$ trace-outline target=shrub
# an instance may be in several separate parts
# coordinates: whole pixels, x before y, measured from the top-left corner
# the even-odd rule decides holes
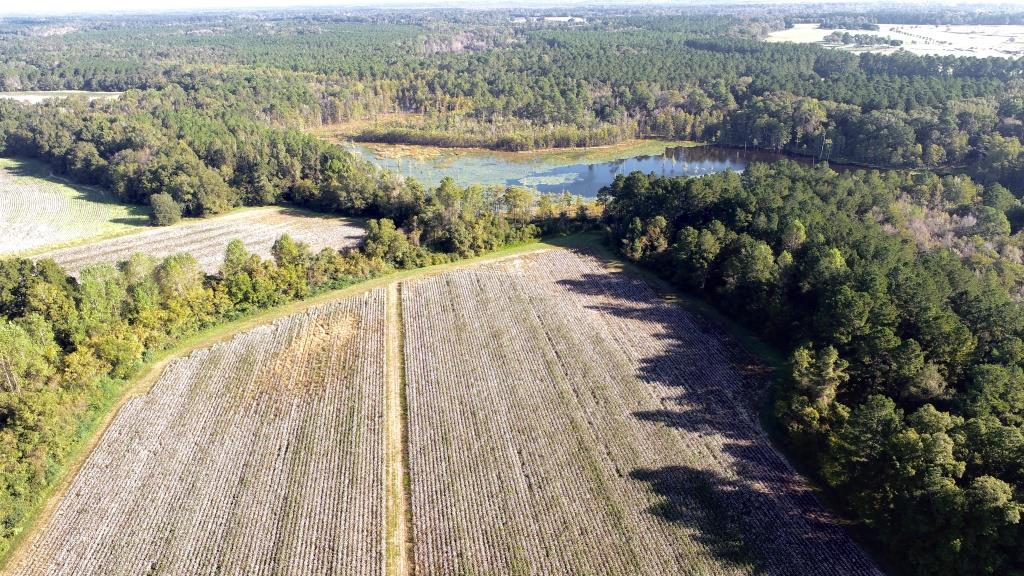
[[[170,194],[164,193],[160,193],[150,196],[150,202],[152,209],[151,220],[154,225],[161,226],[167,226],[177,223],[181,218],[181,207],[173,198]]]

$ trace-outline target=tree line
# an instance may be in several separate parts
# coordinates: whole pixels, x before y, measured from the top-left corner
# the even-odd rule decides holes
[[[371,125],[359,136],[366,140],[452,146],[482,146],[507,150],[607,144],[630,138],[651,136],[698,140],[729,146],[762,148],[859,164],[963,170],[1020,191],[1020,142],[1024,123],[1020,60],[896,54],[854,54],[813,45],[764,43],[756,39],[777,16],[667,12],[659,15],[595,13],[581,27],[517,26],[501,11],[472,15],[395,15],[384,13],[328,18],[266,16],[262,19],[225,18],[218,31],[186,19],[141,19],[131,28],[100,20],[79,23],[81,30],[51,37],[25,34],[25,26],[1,30],[0,83],[4,89],[183,89],[191,106],[222,108],[262,124],[297,127],[373,119],[383,113],[404,112],[416,120]],[[878,21],[882,14],[849,16],[840,12],[818,18]]]
[[[1001,209],[1019,210],[1019,201],[996,184],[985,189],[968,179],[898,172],[855,171],[838,174],[821,164],[814,168],[783,162],[749,166],[743,175],[728,173],[690,179],[630,174],[603,190],[605,226],[625,257],[653,268],[677,285],[712,302],[786,353],[790,359],[776,391],[774,413],[791,445],[829,487],[841,506],[867,529],[874,544],[891,562],[909,574],[1012,574],[1024,569],[1024,530],[1020,522],[1024,498],[1024,315],[1015,297],[1020,294],[1020,251],[1005,261],[975,253],[958,254],[944,247],[920,248],[908,226],[901,202],[921,202],[923,188],[938,187],[936,206],[951,213],[974,213],[970,228],[961,231],[978,246],[996,243],[1010,231]],[[1002,224],[988,227],[990,207]]]

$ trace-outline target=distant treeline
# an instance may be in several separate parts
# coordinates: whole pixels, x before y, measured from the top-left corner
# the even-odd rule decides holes
[[[878,27],[869,28],[864,26],[876,26],[880,23],[889,24],[918,25],[1019,25],[1024,24],[1024,10],[1007,4],[973,10],[950,6],[921,6],[916,9],[910,8],[898,8],[888,9],[876,6],[866,6],[863,11],[829,10],[821,15],[812,13],[808,14],[805,8],[800,8],[798,13],[783,15],[783,23],[787,29],[798,23],[819,23],[824,29],[855,29],[878,30]]]
[[[878,31],[880,28],[877,22],[870,18],[865,16],[853,17],[831,16],[821,20],[819,27],[823,29],[829,29],[834,30],[838,29]]]
[[[851,34],[848,32],[841,32],[837,31],[831,33],[823,38],[824,43],[834,43],[847,45],[870,46],[890,46],[897,47],[902,45],[904,41],[870,34]]]
[[[141,19],[137,28],[86,22],[81,30],[50,37],[9,34],[0,45],[0,85],[5,89],[78,89],[181,88],[188,106],[207,107],[260,124],[299,127],[373,118],[382,113],[405,112],[417,120],[367,128],[361,140],[485,147],[508,150],[604,144],[638,136],[700,140],[730,146],[755,147],[863,164],[961,169],[1019,190],[1019,145],[1024,123],[1024,82],[1019,62],[1011,59],[844,53],[813,45],[764,43],[753,39],[765,23],[749,17],[634,13],[602,16],[573,29],[515,27],[499,13],[480,13],[447,20],[377,15],[360,20],[274,20],[274,33],[263,34],[264,22],[227,18],[215,33],[196,22]],[[848,24],[876,19],[876,14],[837,14],[818,17]]]

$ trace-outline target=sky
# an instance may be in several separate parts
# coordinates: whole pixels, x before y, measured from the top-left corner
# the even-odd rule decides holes
[[[27,1],[11,0],[0,0],[0,16],[26,14],[63,15],[80,13],[151,12],[292,7],[361,6],[367,7],[454,6],[473,8],[576,6],[588,4],[585,0],[513,0],[509,1],[477,0],[31,0]],[[656,0],[655,3],[702,4],[714,3],[716,0],[666,0]],[[642,4],[641,0],[600,0],[598,4]],[[787,0],[745,0],[748,3],[759,2],[783,3]],[[850,2],[850,0],[812,0],[816,3]],[[1004,0],[1000,3],[1024,4],[1024,0]],[[722,3],[736,3],[744,0],[726,0]],[[900,3],[916,3],[912,0]],[[802,0],[789,0],[794,3]],[[917,0],[920,4],[926,0]]]

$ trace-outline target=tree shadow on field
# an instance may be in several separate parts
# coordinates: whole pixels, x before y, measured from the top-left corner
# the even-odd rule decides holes
[[[12,176],[34,178],[42,180],[71,189],[75,192],[74,198],[102,204],[123,206],[128,214],[124,216],[112,218],[110,222],[118,224],[135,225],[147,225],[149,221],[150,210],[148,206],[124,203],[113,192],[97,186],[85,185],[74,182],[68,177],[57,175],[51,167],[43,162],[35,159],[21,158],[10,158],[14,164],[2,169]]]
[[[631,413],[641,425],[670,427],[680,433],[684,446],[699,447],[671,462],[652,462],[650,467],[634,469],[629,477],[646,485],[661,501],[646,512],[696,532],[695,538],[722,562],[751,564],[755,573],[774,575],[843,575],[880,574],[834,517],[827,512],[809,487],[773,446],[757,415],[767,387],[764,364],[747,351],[716,322],[675,305],[667,304],[644,282],[619,271],[563,280],[558,284],[579,294],[602,298],[586,304],[589,309],[638,323],[625,329],[642,328],[660,341],[658,352],[637,357],[636,376],[663,398],[660,406]]]
[[[668,466],[656,469],[637,468],[629,474],[632,479],[647,483],[650,489],[662,498],[662,502],[649,508],[648,512],[671,522],[693,529],[696,533],[691,539],[701,544],[720,561],[752,570],[756,573],[766,573],[757,567],[755,551],[751,549],[744,536],[742,524],[735,512],[736,506],[722,506],[723,496],[735,498],[742,488],[725,481],[718,475],[686,466]]]
[[[140,206],[129,205],[128,208],[131,216],[125,217],[116,217],[109,220],[110,223],[120,224],[141,226],[149,223],[149,212]]]

